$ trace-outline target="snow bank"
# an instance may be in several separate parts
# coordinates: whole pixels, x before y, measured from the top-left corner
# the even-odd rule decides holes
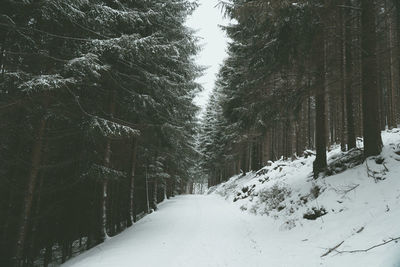
[[[400,244],[395,239],[400,237],[400,129],[382,132],[384,147],[381,156],[364,161],[360,161],[361,150],[356,149],[348,153],[342,153],[339,146],[328,153],[328,162],[331,176],[321,177],[315,181],[312,177],[312,166],[315,156],[308,152],[308,157],[299,158],[292,161],[279,160],[257,172],[252,172],[244,176],[235,176],[225,183],[210,189],[209,194],[221,195],[243,211],[255,215],[265,215],[265,226],[264,231],[268,236],[263,247],[275,252],[271,266],[400,266]]]

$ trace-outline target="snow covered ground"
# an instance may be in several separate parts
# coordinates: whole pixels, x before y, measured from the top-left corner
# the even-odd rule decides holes
[[[118,267],[127,266],[152,267],[162,266],[166,267],[213,266],[265,266],[264,262],[270,254],[267,250],[263,252],[257,243],[256,239],[268,239],[268,233],[264,231],[254,232],[255,228],[261,230],[264,225],[263,218],[252,217],[242,212],[218,196],[209,196],[194,195],[177,197],[164,203],[158,211],[144,218],[130,229],[86,253],[68,262],[63,266],[86,267]]]
[[[328,159],[331,166],[331,172],[339,174],[313,180],[311,175],[314,156],[288,161],[280,160],[256,173],[250,173],[245,177],[237,176],[232,178],[226,183],[210,189],[210,193],[221,195],[247,214],[262,215],[266,222],[263,231],[268,234],[268,239],[257,241],[263,249],[271,252],[271,256],[265,261],[272,266],[389,266],[400,266],[400,244],[390,240],[400,238],[400,129],[383,132],[382,136],[385,147],[380,157],[368,160],[358,166],[351,166],[351,161],[343,165],[350,155],[342,153],[338,147],[328,153]],[[356,250],[365,250],[385,242],[389,243],[367,251],[349,252]],[[355,159],[360,151],[355,150],[351,153]]]
[[[314,157],[300,158],[293,161],[278,161],[263,169],[259,174],[251,173],[243,177],[236,176],[227,182],[210,190],[209,195],[199,196],[181,196],[163,203],[158,211],[148,216],[120,235],[68,262],[63,266],[76,267],[126,266],[153,267],[200,267],[207,266],[250,267],[265,266],[278,267],[282,266],[297,267],[327,266],[378,267],[400,266],[400,243],[391,240],[400,237],[400,129],[383,133],[385,146],[381,159],[371,159],[356,167],[343,171],[343,166],[349,167],[351,163],[341,164],[347,157],[337,149],[332,150],[328,156],[333,172],[338,174],[314,180],[310,177]]]

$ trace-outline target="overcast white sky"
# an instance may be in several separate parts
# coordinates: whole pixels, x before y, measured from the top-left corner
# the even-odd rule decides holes
[[[223,15],[220,8],[216,7],[218,0],[199,0],[200,5],[193,15],[193,16],[188,19],[187,24],[190,27],[198,30],[197,35],[202,38],[201,42],[203,49],[198,57],[198,64],[209,67],[205,72],[203,77],[198,80],[203,85],[204,90],[195,100],[196,104],[200,106],[204,109],[205,105],[207,104],[208,98],[214,86],[214,84],[219,67],[226,55],[227,38],[225,34],[217,25],[228,25],[228,20],[223,18]]]

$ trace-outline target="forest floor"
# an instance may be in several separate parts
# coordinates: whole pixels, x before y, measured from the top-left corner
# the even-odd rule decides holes
[[[235,176],[225,183],[210,189],[207,195],[179,196],[161,204],[158,211],[147,216],[128,230],[68,262],[63,266],[74,267],[123,267],[128,266],[151,267],[217,267],[221,266],[236,267],[302,267],[325,266],[379,267],[400,266],[400,129],[383,132],[384,149],[380,157],[357,162],[359,151],[344,153],[337,147],[329,151],[330,176],[320,177],[317,181],[311,178],[313,155],[292,160],[279,160],[257,172],[251,172],[244,176]]]

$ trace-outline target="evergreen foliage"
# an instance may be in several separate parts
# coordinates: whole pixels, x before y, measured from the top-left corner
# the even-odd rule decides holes
[[[381,149],[380,130],[397,126],[399,115],[398,111],[399,91],[399,66],[395,59],[399,54],[399,36],[394,30],[400,28],[397,18],[396,1],[389,0],[367,1],[346,0],[340,1],[288,1],[233,0],[220,2],[226,14],[233,22],[224,28],[231,41],[228,48],[228,56],[219,71],[219,78],[202,124],[202,132],[199,146],[202,154],[202,165],[211,186],[219,183],[240,172],[254,171],[282,157],[291,158],[302,155],[308,150],[316,150],[316,159],[314,163],[314,178],[326,170],[326,149],[334,144],[341,144],[343,150],[356,148],[356,137],[371,136],[365,139],[365,157],[377,155]],[[377,66],[382,69],[378,74]],[[377,23],[372,19],[377,16]]]
[[[170,1],[122,0],[26,1],[6,0],[0,3],[0,241],[0,266],[47,266],[52,262],[64,262],[79,251],[89,248],[129,226],[145,211],[152,200],[153,208],[166,197],[185,192],[192,176],[190,167],[197,157],[194,139],[196,130],[198,109],[193,103],[194,96],[202,88],[194,81],[203,70],[194,63],[194,56],[199,50],[194,32],[183,24],[198,4],[187,0]]]

